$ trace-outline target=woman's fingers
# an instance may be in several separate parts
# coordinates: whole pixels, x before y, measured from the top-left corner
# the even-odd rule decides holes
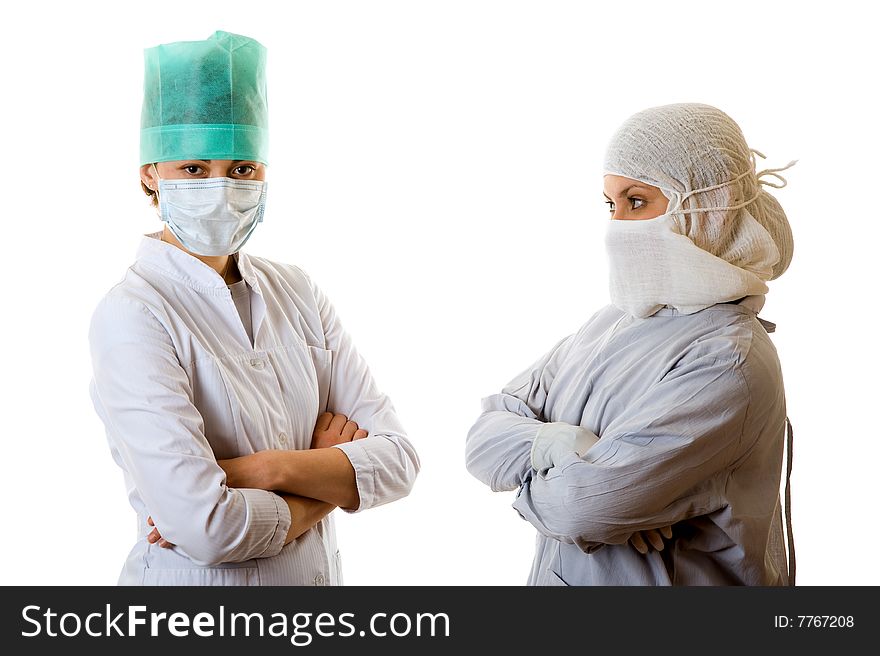
[[[642,533],[637,532],[630,538],[630,542],[634,547],[638,551],[643,554],[647,554],[648,548],[641,534]]]
[[[644,532],[646,535],[648,541],[654,549],[658,551],[662,551],[664,547],[663,539],[660,534],[657,530],[649,530]]]
[[[157,528],[154,528],[147,536],[147,541],[152,544],[156,544],[163,548],[169,548],[175,545],[163,538]],[[155,526],[151,516],[149,516],[147,521],[150,526]]]
[[[353,421],[350,420],[346,422],[341,434],[343,438],[347,441],[351,441],[358,429],[358,425]]]
[[[317,420],[312,442],[312,448],[322,448],[331,446],[356,439],[362,439],[368,435],[367,431],[359,428],[356,422],[350,420],[343,414],[326,412],[322,414]]]
[[[332,412],[325,412],[318,416],[315,427],[315,431],[326,431],[329,427],[334,416]]]
[[[341,414],[335,414],[332,418],[328,427],[328,430],[332,431],[334,434],[341,435],[344,428],[348,420],[346,416]]]
[[[665,547],[664,538],[670,539],[672,536],[672,530],[670,526],[666,526],[659,529],[654,529],[637,532],[633,534],[629,541],[636,550],[643,554],[645,554],[652,549],[656,551],[662,551]]]

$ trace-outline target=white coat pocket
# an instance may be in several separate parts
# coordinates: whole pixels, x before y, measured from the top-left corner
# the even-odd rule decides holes
[[[260,585],[259,569],[255,567],[233,567],[231,568],[197,568],[175,569],[147,568],[144,572],[144,586],[255,586]]]

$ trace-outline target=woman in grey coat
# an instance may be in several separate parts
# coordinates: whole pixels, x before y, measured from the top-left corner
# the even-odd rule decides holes
[[[610,140],[605,159],[604,191],[611,213],[606,239],[609,262],[611,303],[598,311],[580,330],[561,341],[496,394],[483,400],[483,411],[469,432],[466,449],[468,471],[495,491],[518,490],[513,507],[539,531],[529,585],[785,585],[793,583],[793,557],[786,558],[780,487],[786,428],[786,404],[780,363],[768,332],[774,326],[757,317],[768,291],[766,282],[783,274],[792,259],[793,241],[786,214],[765,188],[785,186],[778,169],[755,170],[757,152],[749,148],[738,125],[722,111],[703,104],[675,104],[647,109],[630,117]]]

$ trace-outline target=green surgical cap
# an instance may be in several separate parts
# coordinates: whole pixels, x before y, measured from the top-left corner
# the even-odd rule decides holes
[[[267,164],[268,134],[266,80],[266,49],[254,39],[217,30],[208,40],[168,43],[145,50],[144,94],[141,119],[140,164],[189,159],[253,160]]]

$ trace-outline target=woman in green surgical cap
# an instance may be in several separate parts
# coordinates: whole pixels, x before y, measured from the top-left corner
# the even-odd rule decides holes
[[[144,236],[133,265],[96,307],[89,334],[93,366],[92,401],[105,426],[112,456],[123,471],[130,501],[138,517],[137,539],[120,574],[120,585],[330,585],[343,583],[331,511],[357,512],[407,496],[419,469],[418,458],[387,396],[380,392],[325,295],[302,269],[252,256],[240,251],[264,216],[268,136],[264,46],[248,37],[218,31],[207,40],[165,44],[146,50],[141,136],[141,183],[155,204],[164,225],[162,231]]]

